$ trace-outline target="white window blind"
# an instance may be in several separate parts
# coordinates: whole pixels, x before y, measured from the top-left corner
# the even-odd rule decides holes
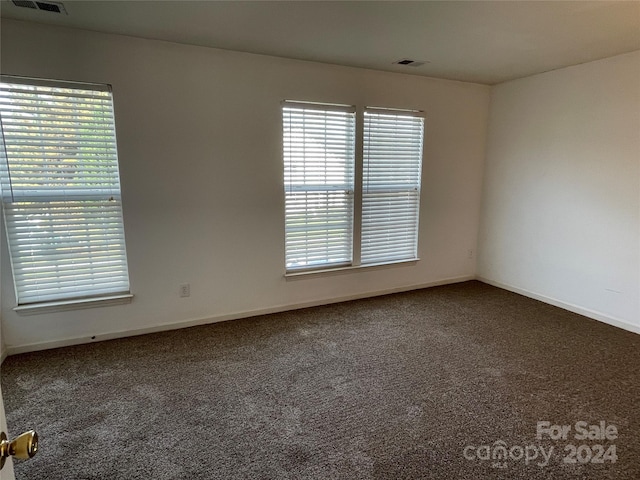
[[[18,304],[25,304],[129,293],[129,285],[122,212],[112,97],[109,86],[41,81],[2,76],[0,83],[0,116],[1,122],[0,169],[3,207]]]
[[[383,263],[417,258],[418,223],[424,120],[421,116],[407,112],[367,109],[364,113],[363,187],[361,264]]]
[[[286,261],[287,271],[350,264],[352,259],[355,123],[355,113],[353,108],[310,104],[297,104],[285,102],[283,106],[283,129],[286,242]]]

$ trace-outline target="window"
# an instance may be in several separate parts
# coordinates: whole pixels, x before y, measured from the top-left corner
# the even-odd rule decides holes
[[[351,264],[353,222],[354,182],[355,110],[347,108],[307,105],[295,105],[288,102],[283,108],[283,143],[285,171],[286,249],[286,269],[293,269],[347,265]]]
[[[418,116],[381,110],[365,110],[364,115],[364,128],[362,229],[361,264],[392,262],[398,260],[412,259],[417,258],[418,222],[424,118]]]
[[[349,266],[383,264],[417,259],[418,226],[424,120],[420,112],[370,108],[363,109],[361,123],[356,123],[356,107],[283,102],[283,144],[285,171],[286,268],[288,272]],[[356,138],[362,135],[362,151],[356,154]]]
[[[64,300],[111,297],[130,293],[123,224],[111,87],[103,85],[57,82],[2,76],[0,80],[0,167],[2,200],[18,305],[31,305]]]

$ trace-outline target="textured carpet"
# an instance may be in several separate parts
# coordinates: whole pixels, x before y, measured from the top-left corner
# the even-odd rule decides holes
[[[521,479],[640,479],[640,336],[475,281],[458,284],[175,331],[9,357],[2,366],[2,382],[9,425],[13,433],[34,427],[41,435],[41,450],[32,461],[16,463],[17,479],[352,479]],[[615,424],[618,438],[575,440],[575,422]],[[538,420],[571,427],[567,439],[535,438]],[[555,447],[546,466],[540,448]],[[486,453],[505,454],[498,446],[506,447],[507,456],[486,460]],[[583,446],[574,458],[568,445]]]

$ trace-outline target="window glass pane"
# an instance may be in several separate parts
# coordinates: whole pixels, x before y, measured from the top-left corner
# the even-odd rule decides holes
[[[19,304],[125,293],[129,291],[112,98],[109,88],[72,83],[68,87],[56,81],[55,87],[39,80],[30,85],[23,80],[12,82],[8,76],[0,81],[1,151],[2,198],[17,296]]]
[[[286,240],[286,270],[350,264],[352,256],[354,159],[355,129],[355,116],[352,112],[325,110],[320,106],[309,107],[289,106],[283,106],[283,128]]]
[[[361,264],[381,263],[417,258],[417,249],[421,168],[424,118],[386,111],[365,111],[364,120],[363,185]]]

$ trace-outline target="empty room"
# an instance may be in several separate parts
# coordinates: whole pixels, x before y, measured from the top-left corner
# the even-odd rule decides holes
[[[61,1],[0,0],[0,382],[0,480],[141,479],[176,480],[640,479],[640,1]]]

